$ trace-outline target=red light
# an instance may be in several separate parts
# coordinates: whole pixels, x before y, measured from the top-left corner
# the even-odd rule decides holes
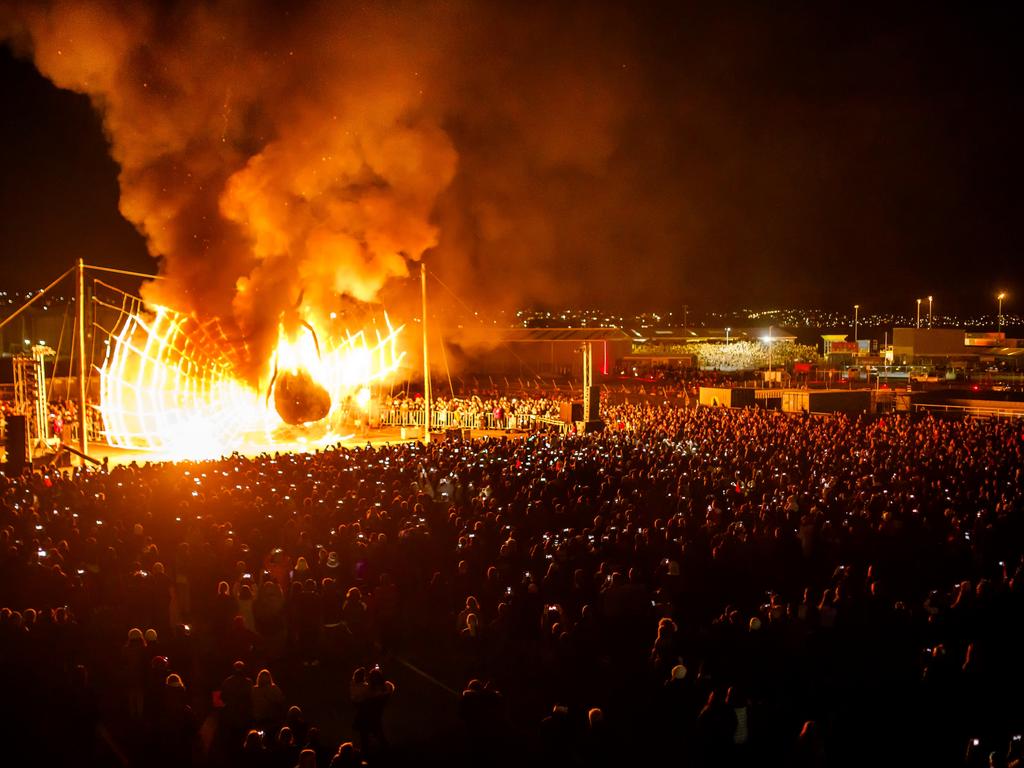
[[[972,388],[973,391],[979,391],[980,389],[979,385],[973,385]]]

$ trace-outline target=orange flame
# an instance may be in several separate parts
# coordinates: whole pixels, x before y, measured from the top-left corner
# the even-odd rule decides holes
[[[253,440],[270,449],[276,446],[275,434],[285,424],[258,391],[234,374],[232,367],[196,330],[191,317],[159,306],[150,313],[131,314],[107,344],[107,352],[100,370],[100,406],[107,442],[114,447],[158,452],[170,458],[199,458],[226,454]],[[268,381],[275,362],[280,372],[304,367],[331,394],[332,404],[325,431],[312,442],[303,435],[297,441],[310,446],[328,443],[339,438],[333,428],[348,397],[360,403],[370,394],[369,385],[387,379],[399,368],[406,354],[397,347],[403,326],[394,327],[385,313],[386,332],[376,331],[374,341],[363,331],[336,339],[322,337],[319,355],[311,333],[301,333],[290,340],[281,329],[274,359],[268,366]]]

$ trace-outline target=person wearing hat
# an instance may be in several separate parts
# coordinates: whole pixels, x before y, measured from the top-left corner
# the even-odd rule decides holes
[[[144,635],[141,629],[133,628],[129,631],[126,643],[122,648],[121,671],[124,679],[128,711],[131,718],[137,720],[143,717],[145,684],[149,661]]]
[[[337,580],[340,574],[341,568],[341,563],[337,551],[330,551],[325,562],[324,569],[325,575]]]

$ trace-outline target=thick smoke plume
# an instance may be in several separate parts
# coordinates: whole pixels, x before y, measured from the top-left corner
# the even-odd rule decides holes
[[[945,283],[962,279],[961,254],[983,252],[996,261],[984,280],[1012,295],[1013,259],[1002,222],[1014,220],[1017,197],[978,178],[1006,179],[1006,156],[1020,121],[1010,81],[1019,52],[1002,12],[988,15],[965,52],[961,11],[889,15],[881,26],[870,11],[838,14],[828,3],[799,14],[781,14],[770,4],[599,3],[586,0],[510,3],[505,0],[246,1],[238,0],[8,0],[0,4],[0,35],[58,86],[89,95],[99,110],[121,171],[122,212],[143,232],[169,283],[152,286],[147,297],[226,321],[249,345],[256,368],[272,342],[279,316],[299,300],[322,308],[325,293],[341,308],[378,297],[399,323],[416,317],[415,281],[398,279],[420,257],[457,298],[434,285],[437,330],[458,325],[461,315],[545,303],[550,310],[584,303],[625,310],[814,305],[831,296],[879,291],[864,256],[903,263],[907,253],[948,255]],[[992,142],[964,143],[964,136],[988,136]]]
[[[341,294],[368,303],[389,279],[407,274],[408,264],[437,242],[438,230],[430,217],[439,194],[449,185],[456,168],[456,152],[425,95],[436,70],[432,57],[444,24],[411,8],[388,14],[332,4],[259,6],[238,2],[159,5],[71,0],[17,7],[10,35],[56,86],[87,94],[101,113],[114,158],[120,164],[121,212],[143,233],[167,280],[147,286],[146,299],[224,321],[247,346],[250,378],[264,373],[282,316],[286,320],[301,295],[305,307],[327,311]]]
[[[146,299],[223,321],[247,345],[250,379],[264,375],[279,323],[298,303],[319,312],[383,298],[400,323],[418,315],[414,299],[396,292],[411,264],[428,252],[429,267],[459,299],[441,293],[435,330],[452,329],[468,309],[493,313],[535,301],[564,304],[595,295],[632,297],[674,292],[679,284],[650,277],[674,266],[687,225],[677,199],[666,205],[665,180],[677,177],[663,162],[658,115],[644,112],[649,99],[632,12],[573,2],[510,7],[500,3],[319,3],[167,2],[148,6],[126,1],[68,0],[12,5],[1,32],[57,86],[89,95],[99,112],[120,169],[121,212],[143,233],[167,280],[147,286]]]

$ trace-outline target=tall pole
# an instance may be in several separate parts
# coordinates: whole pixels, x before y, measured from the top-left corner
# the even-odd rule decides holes
[[[1005,297],[1005,292],[1000,292],[997,296],[998,305],[997,326],[997,332],[1001,332],[1002,330],[1003,321],[1002,304]]]
[[[930,330],[933,326],[932,320],[933,316],[932,307],[933,309],[933,298],[930,294],[928,297],[929,308],[928,309],[928,327]]]
[[[916,329],[920,329],[921,324],[920,320],[921,302],[922,300],[918,297],[917,302]]]
[[[855,304],[854,307],[855,311],[854,322],[854,332],[855,342],[859,341],[858,340],[858,333],[859,311],[859,304]]]
[[[592,348],[591,342],[587,341],[582,344],[583,362],[583,419],[586,423],[590,421],[591,397],[591,390],[593,377]]]
[[[424,428],[423,441],[425,445],[430,443],[431,393],[430,376],[428,353],[427,314],[427,285],[425,264],[421,262],[422,319],[423,345],[424,404]]]
[[[80,258],[78,262],[77,277],[78,353],[79,419],[79,451],[83,454],[88,454],[86,387],[86,365],[85,356],[86,344],[85,305],[86,299],[84,261]]]

